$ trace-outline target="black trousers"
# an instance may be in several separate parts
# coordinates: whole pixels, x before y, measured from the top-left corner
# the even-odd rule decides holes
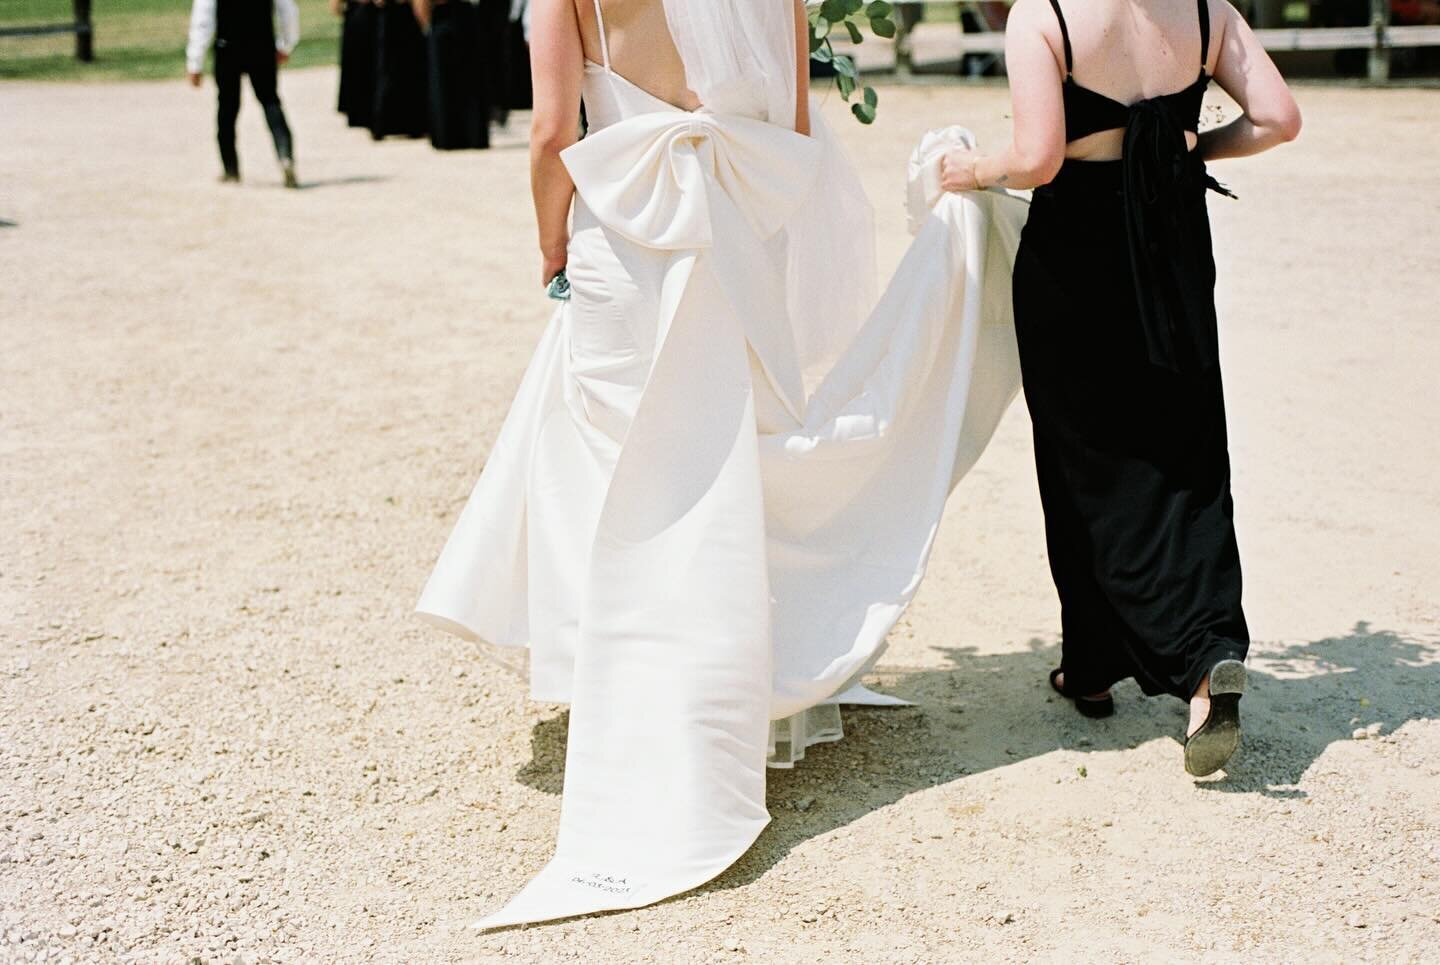
[[[1051,569],[1062,607],[1062,663],[1068,687],[1092,694],[1130,676],[1149,694],[1168,693],[1188,700],[1215,661],[1246,656],[1250,639],[1241,605],[1241,570],[1234,527],[1223,391],[1218,366],[1186,374],[1151,364],[1141,323],[1122,205],[1120,162],[1067,162],[1056,182],[1037,190],[1017,255],[1014,278],[1015,319],[1025,395],[1034,427],[1035,456]],[[1203,187],[1186,202],[1198,205],[1197,243],[1209,246]]]
[[[481,12],[478,6],[456,0],[434,5],[428,39],[430,136],[433,147],[443,150],[485,148],[489,147],[489,129],[493,89],[488,80],[488,51],[482,48]]]
[[[223,166],[226,174],[239,175],[239,164],[235,141],[236,120],[240,109],[242,76],[248,75],[255,95],[261,105],[275,145],[277,156],[283,161],[293,160],[293,139],[278,96],[278,71],[274,47],[243,51],[217,46],[214,59],[216,81],[218,89],[217,138]]]

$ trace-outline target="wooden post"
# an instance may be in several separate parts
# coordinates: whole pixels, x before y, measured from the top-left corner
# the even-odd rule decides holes
[[[91,16],[91,0],[73,0],[75,23],[75,48],[77,61],[88,62],[93,62],[93,28]]]
[[[1369,78],[1372,83],[1387,83],[1390,76],[1390,50],[1386,34],[1390,19],[1390,0],[1371,0],[1372,26],[1374,33],[1374,41],[1369,53]]]
[[[909,25],[902,6],[896,5],[894,20],[896,27],[896,33],[894,39],[895,72],[898,78],[905,79],[911,75],[912,69],[912,61],[909,40]]]

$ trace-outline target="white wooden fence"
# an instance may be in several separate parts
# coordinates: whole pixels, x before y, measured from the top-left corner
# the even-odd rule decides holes
[[[1440,46],[1440,26],[1392,26],[1389,21],[1389,0],[1371,0],[1372,21],[1369,25],[1349,27],[1259,29],[1255,33],[1267,50],[1282,51],[1369,49],[1369,76],[1372,81],[1383,82],[1390,77],[1390,51],[1396,48]],[[1003,54],[1004,34],[999,31],[960,33],[955,48],[962,54]],[[896,72],[907,76],[913,68],[909,40],[903,18],[897,18]],[[944,4],[965,8],[974,0],[889,0],[896,7],[920,7]]]

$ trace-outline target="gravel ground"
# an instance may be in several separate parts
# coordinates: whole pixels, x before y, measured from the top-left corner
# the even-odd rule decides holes
[[[526,700],[524,683],[472,648],[418,624],[409,611],[475,476],[549,308],[537,289],[521,127],[490,154],[437,155],[420,143],[371,143],[332,114],[333,70],[288,72],[284,88],[309,191],[282,192],[253,101],[241,116],[245,187],[215,185],[211,98],[176,84],[7,85],[0,95],[0,467],[0,962],[473,961],[807,962],[1440,960],[1440,502],[1435,424],[1440,290],[1440,92],[1301,89],[1308,128],[1296,146],[1219,170],[1243,200],[1214,200],[1238,513],[1255,644],[1246,746],[1224,779],[1193,781],[1180,768],[1181,705],[1122,685],[1115,719],[1089,722],[1046,692],[1059,629],[1021,406],[951,504],[929,579],[872,683],[918,706],[848,714],[846,741],[815,749],[797,770],[772,774],[772,826],[739,864],[704,889],[644,910],[477,936],[464,926],[514,893],[550,854],[558,813],[566,714]],[[830,103],[878,205],[885,265],[903,247],[902,160],[925,127],[964,121],[994,145],[1007,129],[1003,89],[883,88],[879,126],[862,130]]]

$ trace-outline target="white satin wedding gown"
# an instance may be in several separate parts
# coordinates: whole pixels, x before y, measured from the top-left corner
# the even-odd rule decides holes
[[[742,856],[766,825],[765,765],[792,763],[812,743],[841,737],[838,702],[895,703],[858,686],[919,584],[948,493],[977,457],[1018,388],[1008,279],[1026,204],[1005,194],[938,195],[933,160],[947,136],[932,137],[913,163],[917,237],[886,292],[811,392],[799,359],[826,319],[794,319],[787,267],[786,232],[828,199],[820,176],[832,144],[769,122],[736,91],[706,93],[704,109],[687,113],[646,93],[606,63],[586,65],[583,93],[590,131],[562,155],[577,187],[568,265],[573,297],[554,312],[467,506],[440,557],[417,609],[427,620],[469,639],[528,649],[533,697],[571,705],[559,838],[554,858],[514,900],[479,924],[498,926],[646,905],[705,883]]]

